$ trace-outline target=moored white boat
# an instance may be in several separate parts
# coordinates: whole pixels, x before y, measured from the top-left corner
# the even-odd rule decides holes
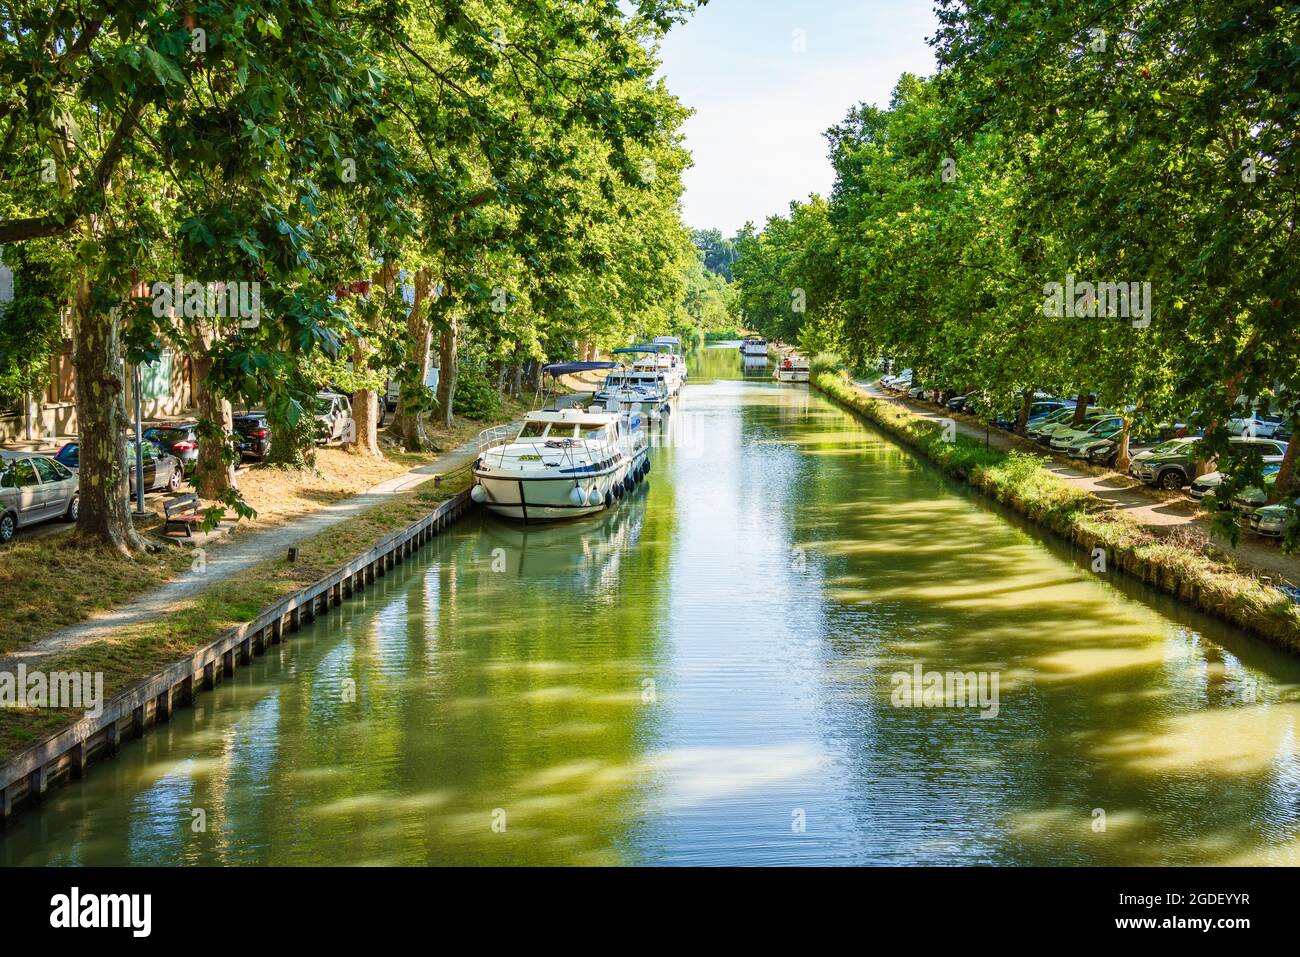
[[[571,518],[609,508],[649,472],[648,441],[640,413],[571,409],[541,410],[529,413],[517,436],[502,435],[500,430],[487,430],[480,440],[480,453],[473,469],[476,483],[470,497],[497,514],[527,522]]]
[[[676,396],[684,384],[688,374],[684,356],[674,351],[680,344],[680,338],[668,336],[656,337],[650,344],[615,350],[615,353],[624,352],[635,352],[654,353],[634,362],[632,369],[639,371],[655,372],[663,376],[670,396]]]
[[[594,397],[597,402],[609,408],[643,412],[650,419],[656,421],[670,409],[670,397],[666,380],[658,371],[623,369],[609,374]]]
[[[751,357],[766,357],[768,353],[768,344],[766,339],[755,335],[745,336],[741,343],[740,349],[742,356]]]
[[[810,381],[810,360],[792,351],[784,354],[778,362],[773,372],[774,378],[780,382],[786,382],[805,383]]]

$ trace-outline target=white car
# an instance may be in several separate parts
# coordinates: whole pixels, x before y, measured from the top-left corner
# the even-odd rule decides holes
[[[1236,417],[1230,418],[1226,426],[1229,432],[1245,437],[1272,438],[1285,424],[1279,416],[1254,414],[1249,416]]]
[[[58,517],[74,523],[78,516],[79,492],[78,476],[75,471],[47,456],[34,453],[3,451],[0,455],[0,544],[12,541],[19,528]]]
[[[349,398],[342,394],[331,392],[321,392],[316,396],[322,405],[323,411],[316,416],[318,423],[318,444],[345,444],[355,441],[355,426]]]

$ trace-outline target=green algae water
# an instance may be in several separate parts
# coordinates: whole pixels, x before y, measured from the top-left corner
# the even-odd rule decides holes
[[[608,513],[560,525],[526,527],[484,515],[466,519],[356,599],[300,633],[76,782],[20,816],[0,840],[0,864],[631,864],[1300,864],[1300,664],[1167,601],[1031,533],[806,387],[773,384],[768,371],[725,347],[699,352],[646,484]],[[899,698],[904,674],[996,676],[996,709]]]

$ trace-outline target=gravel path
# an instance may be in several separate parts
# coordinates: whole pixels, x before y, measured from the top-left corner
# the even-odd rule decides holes
[[[62,629],[0,659],[0,671],[14,671],[21,662],[30,668],[47,656],[68,651],[103,638],[115,629],[172,613],[177,603],[190,598],[224,577],[241,572],[263,561],[285,553],[290,546],[299,543],[392,497],[409,491],[430,480],[434,474],[450,472],[472,461],[477,453],[477,438],[444,454],[434,461],[379,484],[365,492],[339,502],[324,506],[284,527],[253,531],[207,551],[205,568],[201,571],[190,571],[123,605],[97,614],[85,621]]]
[[[1109,471],[1099,474],[1079,468],[1056,456],[1050,456],[1045,467],[1068,484],[1092,493],[1121,509],[1156,535],[1167,535],[1179,528],[1194,529],[1210,536],[1211,523],[1196,503],[1183,494],[1158,491],[1128,476]],[[1211,538],[1215,545],[1245,570],[1279,580],[1278,584],[1300,585],[1300,556],[1285,556],[1278,546],[1243,530],[1239,546],[1235,548],[1219,537]],[[920,417],[938,421],[949,418],[955,421],[958,433],[983,441],[986,434],[985,427],[970,417],[948,413],[931,404],[918,403],[889,394],[866,382],[855,380],[853,385],[872,397],[901,405]],[[992,427],[987,433],[989,444],[998,449],[1031,451],[1041,455],[1051,455],[1041,445]]]

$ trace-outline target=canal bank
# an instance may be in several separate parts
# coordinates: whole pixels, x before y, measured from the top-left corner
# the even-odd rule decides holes
[[[106,638],[65,653],[48,655],[30,669],[20,666],[26,678],[36,676],[52,697],[32,707],[0,710],[0,827],[4,827],[21,807],[41,803],[49,789],[83,778],[92,763],[115,757],[124,739],[142,737],[148,728],[169,721],[177,705],[193,705],[196,695],[230,679],[235,670],[375,582],[463,515],[469,505],[467,477],[463,469],[444,483],[440,475],[430,490],[408,492],[337,527],[300,542],[288,557],[256,566],[169,610],[180,626],[171,629],[156,619],[118,628]],[[79,691],[75,709],[53,699],[56,684],[68,688],[83,677],[96,679],[97,692],[92,706]],[[369,547],[345,558],[363,542]],[[37,742],[22,748],[20,743],[35,738]],[[221,628],[234,617],[239,623]],[[102,698],[106,675],[108,696]]]
[[[1300,609],[1288,595],[1175,538],[1156,537],[1096,496],[1071,488],[1039,465],[1040,456],[991,448],[914,414],[900,405],[870,396],[841,373],[821,372],[812,377],[814,386],[883,429],[947,473],[1089,553],[1105,567],[1111,565],[1149,585],[1294,654],[1300,652]]]
[[[820,394],[745,368],[733,349],[697,359],[648,484],[612,511],[577,522],[530,528],[471,513],[373,586],[250,663],[75,786],[59,790],[0,837],[0,864],[703,864],[964,863],[1051,864],[1295,863],[1300,857],[1298,662],[1123,576],[1100,576],[1078,566],[1065,546],[1008,520],[1004,511]],[[997,716],[974,709],[896,705],[895,676],[922,670],[999,676]]]

